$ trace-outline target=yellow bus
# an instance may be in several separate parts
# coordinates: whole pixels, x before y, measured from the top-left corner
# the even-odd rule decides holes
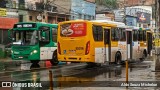
[[[138,28],[134,28],[128,27],[123,23],[115,22],[107,21],[109,22],[95,21],[77,20],[73,20],[71,21],[67,21],[59,23],[58,32],[58,59],[59,61],[70,62],[87,62],[88,64],[97,63],[113,62],[117,64],[121,64],[121,60],[122,61],[129,59],[134,59],[136,60],[144,57],[136,57],[138,51],[139,53],[140,51],[140,45],[138,39]]]

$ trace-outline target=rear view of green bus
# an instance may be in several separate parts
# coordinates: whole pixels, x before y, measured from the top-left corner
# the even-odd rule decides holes
[[[12,30],[12,48],[11,46],[12,58],[14,60],[27,60],[32,62],[30,63],[36,64],[41,60],[50,60],[51,64],[54,65],[58,64],[57,55],[57,42],[56,44],[57,36],[57,31],[58,25],[56,24],[51,24],[36,22],[21,22],[16,24],[15,24]]]

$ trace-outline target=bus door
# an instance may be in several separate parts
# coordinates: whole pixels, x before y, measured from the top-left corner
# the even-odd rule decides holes
[[[125,32],[127,33],[127,59],[132,59],[132,48],[133,50],[132,45],[132,32],[130,31]]]
[[[111,62],[111,41],[110,32],[110,28],[104,28],[104,61],[107,62]]]
[[[149,56],[150,54],[150,53],[152,49],[152,33],[148,32],[147,32],[147,49]]]

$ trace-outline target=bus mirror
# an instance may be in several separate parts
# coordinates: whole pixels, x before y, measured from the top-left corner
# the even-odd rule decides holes
[[[42,38],[45,39],[46,37],[46,32],[42,32]]]

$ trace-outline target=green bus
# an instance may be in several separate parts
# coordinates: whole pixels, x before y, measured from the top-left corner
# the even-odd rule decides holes
[[[57,55],[57,32],[58,24],[51,24],[40,22],[20,22],[16,24],[15,24],[12,30],[9,30],[13,32],[12,33],[10,38],[12,38],[11,55],[12,59],[15,60],[26,60],[31,61],[31,63],[35,64],[39,63],[40,60],[50,60],[50,61],[52,65],[56,65],[58,64]]]

